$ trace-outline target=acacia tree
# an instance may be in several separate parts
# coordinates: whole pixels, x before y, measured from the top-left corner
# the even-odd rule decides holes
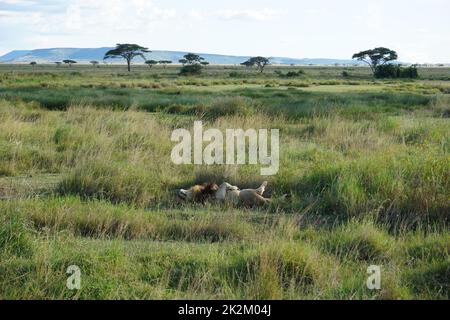
[[[183,65],[183,66],[180,71],[180,75],[196,75],[201,74],[202,69],[202,65],[204,66],[206,62],[204,58],[196,54],[192,53],[187,53],[189,54],[184,55],[184,58],[179,60]]]
[[[262,73],[263,72],[265,67],[270,63],[270,58],[263,57],[261,56],[256,56],[258,57],[253,57],[246,61],[240,64],[248,67],[255,66],[256,66],[260,73]]]
[[[94,68],[99,66],[99,62],[95,60],[93,60],[89,62],[93,65]]]
[[[210,63],[206,61],[203,61],[199,63],[205,67],[209,65]]]
[[[62,63],[63,62],[58,61],[56,62],[54,62],[58,68]]]
[[[146,64],[148,65],[150,69],[159,62],[155,60],[146,60],[145,63]]]
[[[186,64],[191,64],[189,65],[198,64],[205,60],[204,58],[196,54],[192,53],[187,53],[189,54],[184,55],[184,60],[186,60]]]
[[[117,44],[115,49],[110,50],[105,53],[104,59],[115,58],[121,57],[125,59],[127,63],[127,68],[130,73],[131,70],[131,63],[132,59],[138,56],[142,57],[145,61],[144,53],[152,52],[147,48],[143,47],[136,44]]]
[[[33,61],[31,62],[30,63],[30,64],[33,68],[33,70],[36,64],[37,66],[37,62]]]
[[[398,56],[396,52],[390,49],[382,47],[379,47],[374,49],[362,51],[353,55],[352,58],[367,63],[370,67],[374,74],[378,66],[383,65],[391,61],[397,60]]]
[[[72,64],[76,64],[77,62],[73,60],[69,59],[68,59],[61,61],[65,64],[69,65],[70,68],[72,65]]]
[[[157,62],[160,64],[162,64],[164,69],[165,69],[167,64],[171,64],[173,62],[170,60],[161,60]]]

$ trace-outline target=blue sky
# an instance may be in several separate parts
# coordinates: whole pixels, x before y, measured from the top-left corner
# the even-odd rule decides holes
[[[12,50],[57,47],[91,47],[110,46],[122,42],[138,43],[155,50],[179,50],[196,52],[247,55],[282,56],[300,58],[351,58],[353,52],[384,45],[397,51],[401,61],[416,62],[450,62],[450,0],[342,0],[338,1],[326,0],[303,1],[295,0],[229,0],[225,1],[203,0],[60,0],[0,0],[0,55]]]

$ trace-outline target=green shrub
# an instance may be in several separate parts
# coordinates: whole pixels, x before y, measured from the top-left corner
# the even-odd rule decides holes
[[[306,73],[302,70],[294,71],[289,71],[285,74],[282,72],[278,70],[276,70],[275,73],[281,78],[292,78],[299,77],[305,74]]]
[[[376,67],[375,72],[374,74],[376,78],[409,78],[413,79],[418,78],[418,73],[417,68],[415,65],[405,68],[400,65],[388,64],[384,65],[381,65]]]
[[[179,75],[186,76],[197,75],[201,74],[202,70],[202,66],[198,64],[194,64],[190,65],[186,65],[181,68]]]

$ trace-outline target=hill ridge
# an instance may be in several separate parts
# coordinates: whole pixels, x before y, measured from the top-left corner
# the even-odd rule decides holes
[[[75,60],[81,63],[87,63],[92,60],[103,60],[105,52],[113,47],[86,48],[66,47],[56,47],[54,48],[45,48],[30,50],[14,50],[0,57],[0,62],[7,63],[25,63],[33,61],[40,63],[49,63],[66,59],[70,59]],[[302,58],[304,59],[285,57],[271,57],[272,64],[301,65],[306,65],[310,64],[321,65],[346,64],[359,64],[359,61],[341,59],[325,58]],[[239,64],[246,60],[251,56],[237,55],[229,55],[213,53],[198,53],[208,61],[213,64]],[[153,50],[151,53],[146,54],[147,59],[162,60],[170,60],[176,63],[185,54],[189,51]],[[114,63],[125,63],[120,59],[108,60]],[[143,62],[142,58],[137,58],[136,62]]]

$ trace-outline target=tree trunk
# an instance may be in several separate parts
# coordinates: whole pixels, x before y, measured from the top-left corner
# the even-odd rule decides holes
[[[130,67],[131,63],[131,60],[129,59],[127,59],[127,68],[129,73],[131,70],[131,65]]]

